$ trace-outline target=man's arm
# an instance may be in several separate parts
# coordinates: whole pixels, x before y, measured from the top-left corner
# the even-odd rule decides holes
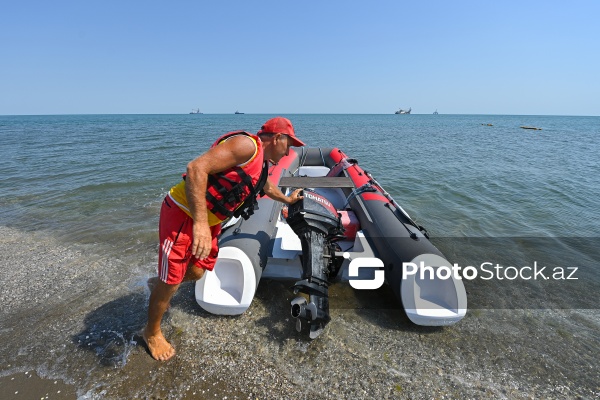
[[[208,211],[206,205],[206,195],[208,175],[224,171],[236,165],[245,163],[254,155],[256,148],[252,140],[245,136],[236,136],[212,148],[192,161],[187,165],[186,187],[186,193],[189,209],[193,219],[193,231],[192,254],[200,260],[209,256],[212,246],[212,238],[208,221]]]
[[[302,189],[297,189],[293,192],[292,192],[290,196],[285,196],[279,188],[275,185],[271,183],[270,179],[267,180],[263,189],[266,195],[272,199],[289,205],[294,203],[303,198],[304,197],[299,194]]]

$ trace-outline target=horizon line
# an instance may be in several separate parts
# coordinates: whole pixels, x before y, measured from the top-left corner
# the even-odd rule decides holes
[[[119,115],[206,115],[288,115],[398,115],[393,113],[319,113],[309,112],[305,113],[293,112],[286,113],[276,112],[258,112],[254,113],[243,113],[239,114],[231,113],[203,113],[199,114],[181,113],[65,113],[43,114],[0,114],[0,117],[31,116],[86,116]],[[468,116],[549,116],[572,117],[599,117],[600,115],[566,114],[498,114],[476,113],[440,113],[436,114],[430,113],[412,113],[410,114],[403,114],[403,116],[417,115],[421,116],[425,115],[436,116],[450,115],[455,116],[463,115]]]

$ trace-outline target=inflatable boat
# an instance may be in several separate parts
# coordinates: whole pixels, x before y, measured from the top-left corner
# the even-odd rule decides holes
[[[292,289],[298,296],[292,301],[291,312],[299,331],[307,325],[311,338],[316,338],[329,322],[328,287],[332,282],[347,281],[357,290],[376,289],[385,282],[390,286],[412,322],[419,325],[437,326],[454,324],[465,316],[467,308],[466,292],[460,277],[437,274],[437,269],[453,266],[429,240],[427,231],[416,223],[368,172],[337,148],[302,148],[290,149],[289,155],[269,169],[269,179],[285,192],[298,188],[303,189],[303,199],[288,207],[265,196],[259,197],[258,207],[248,219],[231,220],[224,224],[219,243],[220,250],[215,268],[196,283],[195,294],[198,304],[209,313],[224,315],[239,315],[249,308],[261,278],[297,280]]]

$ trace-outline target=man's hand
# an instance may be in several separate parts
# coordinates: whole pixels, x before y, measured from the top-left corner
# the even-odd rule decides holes
[[[194,221],[193,226],[193,240],[191,248],[192,253],[197,259],[201,260],[206,258],[209,256],[212,249],[212,238],[211,231],[207,223],[198,222]]]
[[[288,204],[293,204],[301,199],[303,199],[303,196],[300,195],[300,191],[301,193],[302,189],[296,189],[295,191],[288,196]]]

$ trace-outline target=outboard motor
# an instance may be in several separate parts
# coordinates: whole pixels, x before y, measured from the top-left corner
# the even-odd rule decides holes
[[[296,320],[296,327],[299,332],[302,328],[302,320],[310,325],[310,336],[312,340],[322,333],[325,326],[330,320],[329,312],[328,293],[329,280],[338,273],[343,259],[339,261],[334,258],[335,250],[333,241],[339,237],[343,231],[337,210],[326,198],[308,189],[303,189],[303,198],[288,208],[287,222],[300,239],[302,247],[302,280],[296,282],[293,288],[295,294],[304,293],[309,296],[309,301],[304,297],[300,296],[292,300],[291,314]]]

